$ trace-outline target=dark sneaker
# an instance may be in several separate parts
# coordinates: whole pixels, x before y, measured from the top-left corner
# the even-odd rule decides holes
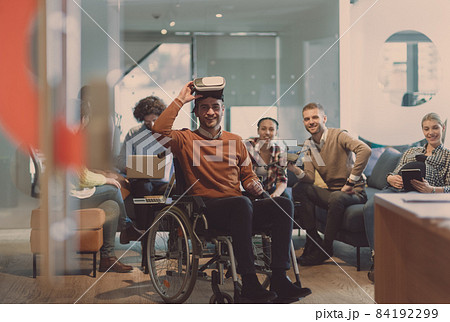
[[[250,303],[261,304],[272,303],[273,300],[277,298],[277,294],[273,291],[269,291],[262,287],[257,278],[256,274],[249,274],[241,277],[243,282],[240,298],[240,303]]]
[[[325,249],[325,253],[322,249],[318,248],[317,248],[309,255],[304,258],[300,259],[299,260],[299,264],[302,266],[313,266],[322,264],[325,261],[330,258],[333,254],[333,253],[332,249]]]
[[[320,236],[316,233],[316,235],[312,234],[311,236],[309,235],[306,236],[306,240],[303,252],[301,256],[297,257],[297,261],[299,264],[301,260],[302,262],[306,257],[310,256],[313,251],[319,248],[319,246],[323,247],[323,242]]]
[[[278,296],[274,303],[289,303],[297,301],[301,298],[308,296],[313,292],[308,288],[303,288],[298,286],[294,284],[285,276],[272,278],[271,283],[270,290],[275,292]]]
[[[260,290],[252,293],[243,291],[241,293],[240,299],[241,303],[254,304],[264,304],[271,303],[277,298],[277,294],[275,292],[266,290],[262,288]]]

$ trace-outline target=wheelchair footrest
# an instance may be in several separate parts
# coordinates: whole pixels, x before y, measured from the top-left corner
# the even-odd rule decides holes
[[[213,270],[211,274],[212,279],[211,284],[212,289],[214,298],[215,298],[215,303],[220,304],[224,304],[225,302],[225,300],[224,293],[221,292],[218,285],[219,283],[219,273],[217,270]]]

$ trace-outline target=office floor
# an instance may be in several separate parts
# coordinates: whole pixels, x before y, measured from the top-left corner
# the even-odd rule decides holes
[[[29,246],[29,229],[0,230],[0,303],[151,303],[163,303],[153,288],[148,275],[143,273],[140,266],[140,245],[136,244],[123,256],[123,262],[134,266],[133,271],[125,274],[111,273],[104,274],[97,272],[97,278],[90,278],[92,261],[90,255],[79,255],[80,270],[70,271],[55,277],[51,280],[44,277],[32,278],[32,256]],[[335,259],[339,266],[330,260],[323,265],[311,267],[300,267],[301,280],[303,285],[312,289],[313,294],[296,303],[334,303],[338,304],[363,303],[373,303],[374,291],[373,285],[367,278],[367,271],[370,266],[370,254],[368,249],[363,249],[361,258],[362,264],[361,272],[357,272],[355,265],[356,261],[355,248],[339,243],[335,243]],[[200,279],[196,284],[194,291],[186,303],[207,303],[212,293],[209,281]],[[118,256],[124,253],[130,245],[120,245],[117,238],[116,243]],[[304,242],[304,236],[294,236],[294,241],[298,249]],[[232,294],[232,281],[228,281],[220,288]],[[296,255],[300,255],[302,250],[299,249]],[[288,274],[294,279],[292,271]]]

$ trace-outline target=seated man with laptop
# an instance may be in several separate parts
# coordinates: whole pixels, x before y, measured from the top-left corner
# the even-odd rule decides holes
[[[139,101],[135,107],[133,113],[136,120],[143,123],[129,130],[125,138],[118,157],[117,156],[116,165],[121,172],[125,174],[130,183],[130,192],[132,198],[141,198],[155,194],[162,193],[162,190],[169,181],[172,170],[172,154],[166,155],[166,148],[161,145],[158,141],[159,134],[153,133],[152,128],[154,122],[166,107],[162,100],[155,96],[149,96]],[[151,206],[147,204],[138,204],[134,203],[135,222],[136,226],[142,229],[146,228],[153,220],[153,214]],[[126,243],[136,238],[131,237],[128,241],[125,237],[120,241]]]

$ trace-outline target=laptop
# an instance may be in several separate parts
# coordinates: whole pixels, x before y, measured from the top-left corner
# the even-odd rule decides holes
[[[165,204],[168,200],[169,199],[170,200],[169,196],[172,189],[174,185],[175,179],[175,174],[172,174],[170,181],[165,190],[163,195],[160,195],[146,196],[142,198],[134,198],[133,200],[134,204]]]
[[[127,159],[126,175],[128,179],[140,178],[157,179],[161,179],[165,177],[165,173],[167,162],[166,157],[158,157],[158,155],[129,155]]]

